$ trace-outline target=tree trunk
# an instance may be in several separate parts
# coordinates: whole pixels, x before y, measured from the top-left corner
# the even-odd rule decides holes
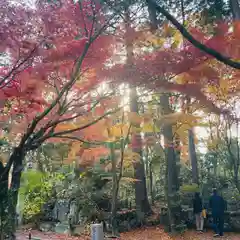
[[[11,185],[9,190],[8,211],[8,226],[9,228],[7,232],[8,234],[8,239],[12,240],[16,239],[15,234],[16,230],[17,218],[16,210],[20,185],[21,176],[23,169],[23,162],[25,154],[23,149],[21,148],[15,148],[11,156],[10,155],[10,160],[12,157],[13,161],[13,166],[11,180]]]
[[[132,137],[132,141],[134,146],[132,147],[133,152],[138,153],[141,157],[141,161],[137,162],[134,163],[134,176],[137,181],[135,183],[135,194],[136,208],[139,214],[139,216],[143,214],[142,213],[146,214],[151,212],[151,208],[148,199],[147,195],[146,180],[145,173],[144,164],[142,160],[142,144],[141,135],[139,134],[134,134]],[[133,44],[131,39],[129,39],[130,33],[129,34],[130,24],[130,18],[129,14],[128,9],[126,10],[125,19],[126,33],[125,37],[126,41],[127,61],[127,64],[130,69],[133,65]],[[137,92],[135,87],[131,86],[130,97],[130,111],[133,112],[138,113],[138,107]]]
[[[179,188],[178,173],[177,167],[175,151],[173,145],[173,137],[172,126],[167,124],[163,127],[164,142],[165,148],[165,154],[167,162],[166,172],[167,182],[167,197],[168,207],[169,225],[169,229],[171,232],[175,231],[175,227],[181,223],[181,217],[180,219],[181,209],[178,191]],[[170,114],[171,110],[169,106],[169,100],[167,94],[163,94],[160,98],[160,102],[164,116],[166,114]]]
[[[239,193],[240,193],[240,186],[238,174],[239,173],[235,173],[235,174],[234,178],[236,187]]]
[[[132,142],[133,144],[132,151],[139,154],[141,156],[141,160],[137,162],[134,163],[134,167],[135,173],[134,171],[134,176],[137,181],[135,183],[135,191],[136,207],[141,213],[145,213],[146,214],[151,212],[151,208],[148,199],[147,195],[146,180],[144,165],[142,158],[142,142],[141,135],[139,134],[134,134],[132,137]],[[131,91],[130,98],[131,103],[130,104],[130,108],[131,112],[135,112],[138,113],[137,93],[135,88],[134,87]]]
[[[194,140],[194,134],[192,129],[189,129],[188,132],[189,152],[189,156],[192,168],[192,179],[193,183],[198,184],[199,184],[198,169],[198,165],[196,152]]]
[[[175,148],[176,146],[175,153],[176,169],[176,176],[178,184],[176,186],[176,191],[180,191],[179,190],[181,184],[181,180],[179,176],[180,176],[181,159],[180,141],[179,136],[175,136],[174,141],[175,139]]]
[[[234,161],[234,167],[233,165],[234,173],[234,179],[235,185],[239,193],[240,193],[240,189],[239,174],[239,166],[238,162],[235,163]],[[239,159],[236,159],[236,161],[239,161]],[[235,159],[232,160],[235,161]]]
[[[112,231],[112,235],[115,236],[117,235],[117,223],[116,219],[117,207],[117,201],[119,184],[117,174],[116,161],[114,148],[113,143],[111,143],[110,150],[110,154],[112,169],[112,194],[111,211],[111,221]]]
[[[6,218],[8,214],[7,213],[6,208],[8,201],[8,174],[5,174],[4,173],[5,169],[1,161],[0,163],[0,174],[1,178],[0,187],[0,224],[0,240],[4,240],[4,234],[6,226]],[[5,175],[4,177],[3,174]]]
[[[151,201],[152,205],[154,205],[154,197],[153,182],[153,176],[152,163],[150,163],[149,168],[149,177],[150,187]]]
[[[157,14],[156,9],[154,5],[151,1],[148,1],[148,6],[149,18],[151,27],[151,31],[154,32],[155,32],[158,27]]]
[[[230,0],[230,5],[234,21],[235,20],[239,20],[240,18],[240,10],[239,1],[237,0]]]

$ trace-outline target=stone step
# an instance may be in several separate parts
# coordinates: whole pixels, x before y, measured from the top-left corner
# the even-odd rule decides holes
[[[54,229],[55,232],[60,234],[64,233],[68,233],[69,229],[69,225],[65,223],[57,223]]]

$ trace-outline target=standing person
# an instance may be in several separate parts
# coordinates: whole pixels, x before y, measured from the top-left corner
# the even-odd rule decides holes
[[[193,210],[196,220],[196,230],[202,233],[203,231],[204,219],[202,213],[203,208],[202,207],[202,200],[199,193],[197,192],[196,191],[195,196],[193,200]]]
[[[226,206],[224,199],[220,196],[218,194],[216,189],[213,190],[213,194],[211,197],[209,202],[209,206],[212,211],[213,222],[214,226],[215,235],[213,236],[216,237],[223,236],[224,224],[224,213]]]
[[[202,216],[203,218],[203,228],[206,224],[207,216],[207,209],[206,204],[203,204]],[[206,232],[206,229],[205,230]]]

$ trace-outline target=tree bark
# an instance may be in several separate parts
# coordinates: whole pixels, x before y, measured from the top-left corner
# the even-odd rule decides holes
[[[173,145],[173,137],[172,126],[168,124],[166,124],[163,128],[164,141],[165,149],[165,153],[167,164],[166,170],[167,184],[167,197],[168,207],[169,225],[169,229],[172,233],[173,232],[175,231],[175,227],[181,223],[181,217],[180,219],[181,210],[180,201],[178,191],[179,187],[178,174],[175,151]],[[160,96],[160,102],[162,109],[163,114],[170,114],[171,110],[169,104],[169,99],[166,93]]]
[[[142,158],[142,142],[141,135],[139,134],[134,134],[132,137],[132,142],[133,144],[132,151],[140,155],[141,156],[141,160],[137,162],[134,163],[134,176],[137,181],[135,183],[135,193],[136,207],[139,212],[147,214],[151,212],[151,208],[148,200],[146,184],[146,179],[144,165]],[[131,103],[130,104],[130,108],[131,112],[135,112],[138,113],[138,106],[136,89],[134,87],[131,91],[130,98]]]
[[[230,4],[231,10],[233,17],[234,20],[239,20],[240,18],[240,10],[239,1],[237,0],[230,0]]]
[[[181,208],[178,194],[179,186],[178,176],[179,174],[178,167],[176,163],[176,155],[175,151],[173,147],[173,134],[171,125],[165,125],[163,128],[164,141],[165,145],[171,143],[165,147],[166,169],[166,184],[165,188],[168,206],[169,227],[169,231],[173,232],[175,230],[175,226],[180,223],[181,219],[180,218]],[[156,13],[160,10],[156,8],[156,3],[150,0],[147,0],[148,7],[149,17],[151,24],[151,28],[153,32],[158,29]],[[167,94],[162,94],[160,97],[160,102],[162,109],[163,115],[172,113],[169,104],[169,98]]]
[[[189,147],[188,145],[189,151],[189,156],[192,168],[192,179],[193,183],[198,184],[199,184],[198,169],[198,165],[196,152],[194,140],[194,134],[192,129],[189,129],[188,132],[188,137]]]
[[[150,0],[149,2],[147,2],[148,7],[149,17],[151,27],[151,31],[154,32],[155,32],[158,27],[157,14],[155,6]]]
[[[135,195],[136,207],[137,211],[141,214],[142,213],[147,214],[151,212],[151,208],[148,199],[147,195],[146,180],[144,165],[143,161],[142,160],[142,144],[141,135],[139,134],[134,134],[132,137],[133,146],[132,151],[139,154],[141,157],[141,161],[137,162],[134,163],[134,176],[137,181],[135,183]],[[131,40],[130,38],[129,40],[130,32],[129,34],[130,26],[130,18],[128,10],[126,8],[125,17],[126,34],[125,37],[126,42],[127,60],[127,65],[131,68],[133,64],[133,44]],[[130,95],[130,111],[133,112],[138,113],[138,107],[137,92],[135,87],[131,86]]]
[[[111,143],[110,150],[110,154],[112,169],[112,193],[111,210],[111,217],[112,235],[115,236],[116,236],[117,232],[117,224],[116,220],[117,206],[118,186],[119,184],[118,182],[116,161],[114,147],[113,148],[113,143]]]
[[[5,169],[1,161],[0,164],[0,176],[4,178],[1,178],[0,187],[0,223],[0,240],[4,240],[4,232],[6,225],[6,221],[7,213],[6,208],[8,201],[8,174],[5,174],[5,177],[3,176]]]
[[[15,240],[16,238],[15,234],[16,230],[16,226],[17,220],[16,210],[20,185],[21,176],[23,169],[23,162],[25,155],[24,150],[21,148],[16,147],[18,148],[15,148],[11,156],[10,155],[10,159],[13,159],[13,166],[11,179],[11,183],[9,191],[8,206],[8,226],[9,228],[7,232],[8,237],[7,239],[11,240]]]
[[[149,166],[149,177],[150,187],[151,201],[152,205],[154,205],[154,197],[153,182],[153,174],[152,163],[150,163]]]

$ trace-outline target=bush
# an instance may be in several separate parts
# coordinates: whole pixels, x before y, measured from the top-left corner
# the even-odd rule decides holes
[[[53,185],[52,184],[52,176],[36,171],[31,170],[24,173],[23,172],[22,180],[22,184],[20,190],[20,198],[24,201],[23,216],[23,220],[25,223],[38,221],[37,220],[41,214],[42,205],[46,203],[51,197]]]

